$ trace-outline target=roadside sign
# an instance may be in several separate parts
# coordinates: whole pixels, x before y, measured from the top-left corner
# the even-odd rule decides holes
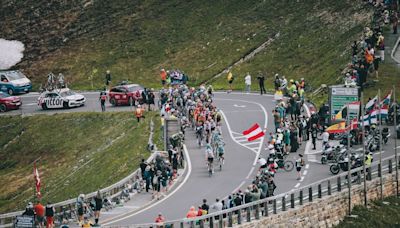
[[[35,227],[34,221],[34,217],[32,216],[16,216],[15,226],[13,227],[20,228],[30,228]]]
[[[359,87],[346,87],[343,85],[335,85],[329,87],[329,103],[330,109],[331,119],[346,105],[352,102],[359,101],[360,97],[360,94]],[[359,111],[360,110],[349,110],[349,115],[351,119],[356,118],[358,117]]]

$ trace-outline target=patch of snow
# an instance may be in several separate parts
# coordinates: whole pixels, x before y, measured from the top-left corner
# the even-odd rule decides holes
[[[1,39],[0,37],[0,70],[4,70],[8,69],[21,61],[23,57],[23,51],[25,50],[24,45],[22,42],[14,40],[9,40]]]

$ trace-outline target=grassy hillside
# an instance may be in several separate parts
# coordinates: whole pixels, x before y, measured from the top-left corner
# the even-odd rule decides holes
[[[179,68],[190,75],[190,84],[195,85],[209,78],[237,60],[280,31],[281,36],[253,60],[234,69],[234,75],[242,76],[248,71],[254,75],[260,70],[271,75],[276,72],[295,78],[305,77],[317,86],[323,80],[334,81],[347,58],[345,51],[353,39],[358,38],[363,27],[369,20],[371,9],[363,5],[361,1],[346,0],[342,1],[275,1],[271,0],[211,1],[184,1],[180,0],[160,1],[153,0],[145,1],[82,1],[74,0],[73,6],[66,6],[70,11],[69,16],[62,12],[55,11],[63,20],[56,20],[57,16],[47,12],[46,17],[33,17],[38,23],[48,27],[67,39],[57,42],[46,39],[47,35],[41,33],[40,29],[32,30],[29,24],[21,26],[12,19],[12,14],[5,18],[7,30],[6,36],[18,39],[11,31],[23,29],[27,29],[28,33],[40,34],[44,41],[38,45],[28,45],[28,55],[20,66],[38,82],[43,82],[45,75],[49,72],[63,72],[67,78],[76,88],[91,89],[90,79],[93,75],[94,88],[99,88],[104,82],[105,70],[110,69],[115,82],[125,79],[141,83],[149,87],[159,87],[159,69],[163,67],[168,69]],[[43,10],[43,4],[34,3],[31,10],[21,5],[12,9],[23,15]],[[224,80],[216,82],[216,88],[222,88],[226,85]],[[234,86],[239,89],[243,83],[238,77]],[[41,45],[45,46],[40,51],[29,52]],[[30,43],[33,39],[25,38],[24,42]],[[32,20],[29,16],[20,21]],[[51,46],[51,50],[46,50],[46,45]]]
[[[146,148],[149,135],[149,123],[152,116],[155,121],[155,130],[159,131],[160,125],[155,113],[148,114],[144,122],[138,124],[131,113],[82,113],[60,114],[50,116],[46,115],[38,115],[30,117],[4,116],[0,117],[0,184],[0,213],[23,208],[29,200],[33,200],[34,183],[32,171],[34,159],[40,159],[37,164],[42,179],[42,193],[45,201],[56,202],[74,197],[83,192],[87,193],[109,185],[121,179],[137,168],[141,159],[150,156]],[[159,143],[159,139],[154,141]]]
[[[397,197],[389,197],[382,201],[378,201],[370,203],[367,208],[362,206],[357,206],[353,209],[352,214],[359,216],[356,218],[347,218],[336,227],[342,228],[364,227],[399,227],[400,221],[400,214],[398,213],[400,209],[400,199]]]

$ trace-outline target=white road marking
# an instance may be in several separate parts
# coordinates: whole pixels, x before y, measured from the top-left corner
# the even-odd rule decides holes
[[[247,146],[257,144],[261,142],[257,141],[255,142],[254,142],[245,143],[243,144]]]
[[[306,164],[305,167],[305,169],[308,169],[309,168],[309,164]]]
[[[146,207],[134,213],[126,215],[114,220],[107,222],[103,224],[104,226],[112,224],[123,220],[136,215],[157,205],[164,201],[170,197],[182,187],[186,182],[189,178],[190,175],[192,171],[192,166],[190,158],[186,145],[184,145],[184,151],[186,158],[188,168],[188,172],[180,185],[176,188],[169,194],[165,197],[158,201],[152,204],[148,207]]]
[[[294,188],[298,188],[299,187],[301,183],[297,183],[294,187]]]
[[[308,171],[306,169],[303,173],[303,176],[307,175]]]
[[[240,143],[244,142],[248,142],[248,140],[246,139],[237,139],[237,142],[241,142]],[[244,144],[243,143],[243,145],[244,145]]]
[[[308,159],[307,157],[308,161],[309,162],[318,162],[316,155],[308,155]]]
[[[251,175],[255,168],[256,167],[252,167],[246,178],[247,179],[249,179]]]
[[[303,175],[299,181],[300,182],[302,182],[304,180],[304,176]]]
[[[30,106],[37,105],[37,103],[30,103],[26,104],[23,104],[23,106]]]
[[[232,191],[232,194],[237,192],[245,183],[245,181],[242,181],[240,185],[235,189]]]
[[[247,106],[243,105],[239,105],[235,104],[232,106],[239,108],[245,108]]]

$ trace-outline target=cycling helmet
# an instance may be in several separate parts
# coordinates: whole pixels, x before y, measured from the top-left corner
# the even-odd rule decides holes
[[[208,143],[207,142],[206,149],[207,150],[211,149],[211,145]]]

